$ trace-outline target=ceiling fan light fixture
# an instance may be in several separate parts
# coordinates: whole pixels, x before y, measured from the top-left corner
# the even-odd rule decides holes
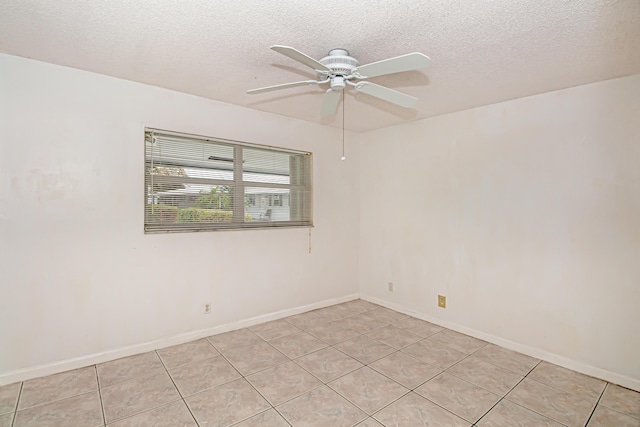
[[[345,78],[342,76],[336,76],[331,79],[330,84],[331,89],[338,92],[343,91],[346,86]]]

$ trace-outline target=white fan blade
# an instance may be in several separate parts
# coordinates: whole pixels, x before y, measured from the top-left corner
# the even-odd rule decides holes
[[[341,93],[342,92],[336,91],[331,90],[333,89],[328,89],[324,95],[322,104],[321,109],[321,115],[326,116],[334,114],[337,110]]]
[[[429,57],[423,54],[417,52],[383,60],[358,67],[353,71],[358,73],[362,77],[373,77],[395,73],[420,69],[428,66],[431,61]]]
[[[327,71],[331,71],[330,69],[316,60],[301,52],[293,48],[285,46],[275,45],[271,47],[271,49],[292,59],[310,67],[317,70]]]
[[[368,82],[360,82],[355,85],[356,90],[398,105],[407,108],[413,107],[418,103],[418,98],[372,83]]]
[[[319,82],[315,80],[308,80],[306,81],[302,81],[282,84],[265,87],[256,89],[248,90],[246,94],[258,94],[271,91],[289,88],[308,85],[313,84],[318,84]]]

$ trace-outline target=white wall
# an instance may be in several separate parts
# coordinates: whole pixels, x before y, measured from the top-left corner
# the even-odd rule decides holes
[[[361,134],[359,277],[362,294],[517,349],[549,358],[584,372],[599,375],[640,390],[640,167],[640,75],[613,80],[525,98]],[[437,309],[437,293],[447,295],[448,308]],[[389,280],[395,283],[394,293],[386,291]]]
[[[640,388],[640,237],[640,75],[498,104],[359,135],[348,134],[347,141],[358,139],[360,147],[348,145],[347,162],[340,162],[340,135],[337,130],[140,84],[0,54],[0,383],[44,373],[80,364],[96,355],[133,352],[140,346],[263,315],[358,293],[389,304],[530,353],[555,356],[575,368],[613,376],[629,387]],[[143,235],[143,130],[146,126],[313,151],[315,195],[312,253],[308,254],[308,229]],[[448,309],[436,309],[436,293],[448,296]],[[214,313],[202,315],[202,305],[211,300]],[[395,282],[395,293],[386,292],[388,280]],[[256,267],[239,268],[247,260]]]
[[[357,293],[357,227],[356,172],[348,162],[341,162],[341,137],[338,130],[127,81],[0,54],[0,383],[7,382],[49,371],[32,368],[108,352],[259,316]],[[145,126],[310,151],[314,152],[314,220],[310,255],[308,229],[296,229],[143,235],[143,130]],[[205,303],[212,301],[212,315],[201,314]],[[72,365],[64,364],[52,370],[64,370]],[[212,79],[212,84],[225,84],[219,79]]]

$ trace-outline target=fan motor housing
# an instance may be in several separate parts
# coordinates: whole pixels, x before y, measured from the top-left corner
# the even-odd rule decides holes
[[[327,56],[318,61],[332,70],[331,74],[336,75],[346,76],[350,75],[355,68],[360,64],[355,58],[351,57],[346,49],[338,48],[340,49],[332,49]],[[321,76],[319,73],[319,79]]]

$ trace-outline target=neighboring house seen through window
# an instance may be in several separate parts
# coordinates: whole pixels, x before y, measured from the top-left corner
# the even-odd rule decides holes
[[[188,135],[146,128],[145,135],[145,232],[199,231],[250,228],[268,228],[312,225],[311,196],[311,153],[262,146],[219,139]]]

